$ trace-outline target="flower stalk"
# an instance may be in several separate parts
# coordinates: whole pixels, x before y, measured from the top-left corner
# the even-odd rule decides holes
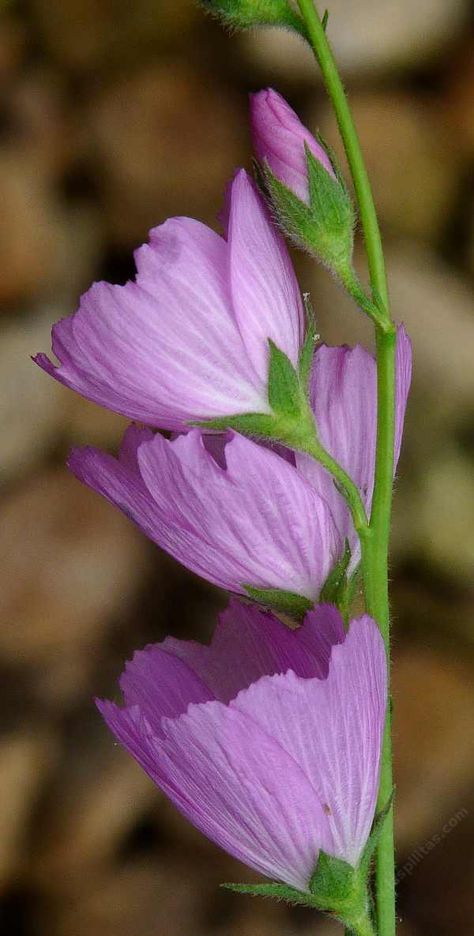
[[[329,96],[333,105],[351,173],[358,202],[362,229],[364,234],[373,300],[382,316],[375,322],[377,355],[377,393],[378,399],[375,485],[370,522],[371,535],[362,542],[362,568],[367,609],[377,621],[384,638],[388,660],[390,660],[390,632],[388,586],[388,554],[393,478],[395,383],[395,331],[388,308],[388,292],[384,258],[379,225],[365,163],[347,98],[323,24],[318,14],[313,0],[298,0],[298,6],[306,25],[307,34],[322,73]],[[381,834],[376,857],[376,916],[379,936],[394,936],[396,927],[393,813],[391,809]],[[390,712],[388,710],[382,759],[379,802],[387,801],[393,787]]]

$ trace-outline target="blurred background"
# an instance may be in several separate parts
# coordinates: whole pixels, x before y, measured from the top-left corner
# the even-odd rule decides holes
[[[115,449],[126,422],[73,395],[33,366],[28,355],[49,348],[50,324],[76,308],[79,295],[95,278],[123,282],[133,274],[132,249],[146,239],[148,229],[172,214],[190,214],[214,225],[226,181],[238,165],[252,165],[247,122],[247,92],[272,84],[338,149],[336,129],[310,56],[295,38],[275,31],[229,37],[190,0],[23,0],[0,10],[0,496],[0,683],[2,690],[0,757],[0,928],[8,936],[328,936],[339,929],[309,914],[219,891],[222,880],[248,880],[252,876],[189,827],[110,737],[93,706],[93,695],[116,695],[116,679],[133,649],[168,634],[207,640],[225,596],[178,568],[111,507],[71,477],[63,465],[70,445],[88,443]],[[374,187],[385,238],[394,314],[405,321],[414,341],[415,372],[396,496],[392,572],[400,936],[443,936],[468,932],[474,915],[474,685],[474,502],[472,481],[474,457],[474,16],[467,0],[329,0],[329,30],[348,86]],[[325,273],[297,256],[302,289],[310,291],[323,337],[329,342],[370,341],[369,329]]]

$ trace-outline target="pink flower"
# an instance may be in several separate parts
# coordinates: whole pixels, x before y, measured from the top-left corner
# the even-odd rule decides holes
[[[288,188],[304,202],[309,204],[309,195],[307,165],[305,145],[316,159],[334,179],[335,174],[327,154],[323,148],[301,122],[297,115],[281,95],[271,89],[266,89],[250,96],[250,116],[253,145],[257,158],[262,164],[266,163],[274,175]]]
[[[181,430],[191,422],[249,412],[270,412],[267,389],[270,338],[296,365],[304,335],[304,314],[299,289],[284,242],[276,230],[253,183],[242,169],[233,180],[229,197],[226,240],[204,225],[190,218],[172,218],[150,232],[150,242],[135,252],[137,278],[123,287],[98,282],[82,297],[79,310],[53,327],[53,351],[59,361],[58,367],[44,354],[36,355],[36,362],[58,380],[93,401],[136,420],[164,429]]]
[[[314,603],[332,568],[343,551],[344,543],[338,536],[328,507],[317,491],[290,462],[274,452],[238,434],[230,434],[230,440],[221,451],[197,429],[170,442],[159,434],[131,427],[126,434],[119,459],[94,449],[75,450],[70,456],[69,465],[78,478],[119,507],[137,523],[147,535],[186,567],[224,589],[245,595],[247,585],[260,589],[276,589],[304,597]]]
[[[357,867],[367,841],[375,813],[386,696],[386,663],[383,642],[375,623],[366,615],[352,622],[347,636],[337,610],[325,605],[308,614],[301,628],[292,632],[274,617],[234,600],[222,616],[211,647],[169,638],[136,654],[120,679],[126,707],[102,700],[97,705],[114,735],[187,818],[208,837],[243,862],[268,876],[307,892],[320,849]]]

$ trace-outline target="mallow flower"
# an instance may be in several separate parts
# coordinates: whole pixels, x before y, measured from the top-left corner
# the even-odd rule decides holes
[[[377,372],[375,357],[362,346],[332,346],[320,345],[314,354],[309,384],[310,403],[316,420],[318,437],[323,446],[347,472],[359,488],[367,513],[370,514],[374,484],[377,422]],[[340,537],[347,540],[351,551],[350,572],[360,561],[360,546],[346,501],[338,491],[331,476],[317,461],[304,454],[295,453],[296,464],[300,473],[311,482],[329,506]],[[406,405],[410,386],[412,366],[411,342],[403,325],[397,327],[396,349],[394,473],[400,454]]]
[[[303,124],[295,112],[281,95],[270,87],[250,95],[250,121],[253,147],[257,158],[262,164],[267,164],[274,176],[303,201],[309,205],[310,198],[306,149],[312,154],[314,158],[335,181],[336,177],[329,158],[323,147]]]
[[[193,218],[173,217],[150,232],[149,242],[135,251],[136,279],[121,286],[101,282],[93,285],[81,298],[78,311],[53,326],[52,349],[60,364],[54,364],[44,353],[34,358],[42,368],[64,384],[100,405],[152,426],[170,430],[183,430],[189,423],[250,412],[270,413],[267,388],[269,365],[269,338],[297,366],[304,335],[304,312],[298,285],[284,241],[274,226],[262,198],[243,169],[236,174],[227,196],[225,238]]]
[[[316,600],[328,576],[344,549],[327,504],[314,486],[299,473],[291,462],[276,452],[236,433],[229,433],[228,440],[205,435],[197,428],[171,441],[149,430],[132,427],[126,432],[119,459],[91,447],[72,451],[68,465],[79,479],[101,494],[131,517],[151,539],[189,569],[213,583],[232,592],[250,595],[299,614]]]
[[[301,627],[292,632],[274,616],[234,599],[222,615],[210,647],[171,638],[137,652],[120,679],[124,707],[107,700],[96,703],[111,731],[175,805],[204,834],[236,858],[270,878],[308,894],[323,852],[357,869],[374,823],[387,688],[386,658],[382,638],[374,621],[366,615],[352,621],[346,634],[338,610],[325,604],[308,613]]]

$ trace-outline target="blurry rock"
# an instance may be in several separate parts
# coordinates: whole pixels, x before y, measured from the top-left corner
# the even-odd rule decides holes
[[[20,734],[3,737],[0,743],[0,887],[2,891],[7,883],[21,868],[23,853],[28,841],[28,826],[33,805],[46,777],[47,777],[56,758],[56,748],[52,737],[41,732],[33,732],[26,734]]]
[[[471,786],[474,769],[474,743],[472,735],[472,720],[474,709],[474,690],[471,670],[468,665],[430,649],[412,645],[398,654],[393,671],[395,765],[397,833],[401,853],[405,854],[412,848],[437,832],[463,804]]]
[[[398,321],[404,321],[413,342],[414,356],[413,393],[423,397],[426,419],[441,416],[451,419],[454,412],[462,412],[463,408],[471,409],[474,396],[474,369],[472,365],[472,349],[474,345],[474,318],[472,314],[472,292],[468,283],[431,250],[407,241],[385,248],[393,317]],[[367,317],[360,313],[353,303],[328,275],[325,271],[314,267],[302,277],[303,288],[309,288],[318,319],[318,325],[324,340],[330,343],[361,341],[370,345],[373,331]],[[356,266],[363,272],[363,261],[360,255]]]
[[[328,34],[340,68],[346,73],[362,74],[376,72],[383,73],[420,64],[436,56],[458,36],[468,19],[470,7],[469,0],[420,0],[415,6],[408,0],[361,0],[357,3],[349,3],[345,0],[327,0],[325,6],[329,11]],[[285,31],[271,30],[245,35],[243,40],[252,59],[256,59],[262,67],[292,78],[308,78],[318,72],[311,54],[304,48],[300,40]]]
[[[100,644],[111,615],[123,614],[145,574],[147,552],[145,540],[129,521],[102,499],[84,487],[63,468],[38,475],[3,501],[0,536],[0,653],[6,660],[43,661],[47,663],[62,655],[93,653]]]
[[[408,94],[381,92],[355,93],[351,96],[351,106],[363,149],[380,220],[383,228],[398,235],[412,236],[421,240],[436,241],[447,225],[460,182],[460,159],[446,128],[439,121],[439,104]],[[319,130],[334,148],[346,173],[342,146],[333,113],[328,106],[307,123],[312,126],[319,121]]]
[[[415,543],[423,556],[445,575],[468,585],[472,584],[474,573],[474,532],[473,462],[460,452],[446,447],[436,459],[427,464],[418,481],[416,496],[416,529],[414,533]]]
[[[64,417],[63,428],[64,436],[71,445],[94,445],[92,446],[118,448],[120,441],[129,422],[126,418],[103,408],[85,399],[78,394],[67,391],[67,397],[64,401]]]
[[[442,118],[452,134],[452,146],[468,159],[474,154],[474,38],[470,35],[465,44],[452,59],[452,70],[448,80],[442,113]]]
[[[71,893],[79,887],[84,873],[95,875],[112,861],[116,852],[148,807],[158,801],[159,793],[146,775],[127,753],[117,745],[96,712],[91,712],[95,720],[93,731],[84,738],[75,738],[74,748],[67,744],[67,759],[58,775],[42,812],[40,828],[47,828],[47,836],[40,835],[35,852],[35,876],[45,888],[59,889],[55,876],[61,874],[61,890]]]
[[[207,903],[211,898],[211,888],[217,892],[218,882],[210,880],[205,869],[196,867],[192,861],[180,865],[171,855],[163,854],[160,860],[145,860],[122,867],[111,867],[109,873],[83,880],[84,890],[77,893],[76,899],[69,899],[58,913],[55,921],[49,921],[41,936],[75,936],[82,934],[89,936],[168,936],[207,936],[204,924]]]
[[[474,369],[472,365],[472,349],[474,345],[474,318],[472,314],[472,291],[466,281],[429,250],[408,243],[389,251],[387,260],[394,318],[405,322],[414,345],[414,381],[427,394],[426,405],[431,397],[441,412],[452,414],[454,408],[460,413],[463,408],[471,409],[474,398]]]
[[[10,14],[3,8],[0,20],[0,79],[3,86],[16,72],[23,60],[25,48],[25,41],[26,35],[25,24],[11,12]]]
[[[32,70],[18,78],[12,86],[7,101],[10,123],[9,139],[25,154],[37,172],[45,177],[58,178],[71,165],[77,154],[78,136],[72,111],[67,102],[64,78],[59,72],[43,69]]]
[[[85,209],[69,211],[60,203],[51,187],[46,173],[41,173],[28,151],[19,147],[9,147],[0,152],[0,200],[2,204],[0,219],[0,306],[8,307],[30,299],[52,294],[54,290],[70,290],[84,278],[88,280],[93,267],[98,239],[98,228],[95,214]]]
[[[123,64],[124,57],[132,61],[139,59],[147,48],[167,46],[174,38],[183,41],[186,30],[200,14],[193,4],[183,0],[135,0],[132,11],[128,0],[111,0],[105,4],[102,0],[66,0],[53,6],[45,0],[34,0],[33,4],[40,32],[51,54],[65,67],[74,71],[89,71],[108,65]]]
[[[28,156],[16,151],[3,150],[0,154],[0,199],[2,203],[2,211],[0,217],[0,268],[2,272],[0,283],[0,304],[13,303],[39,293],[48,285],[52,270],[56,269],[56,256],[61,243],[62,233],[57,213],[51,203],[51,197],[44,180]]]
[[[245,100],[240,113],[237,102],[225,88],[207,83],[199,73],[174,61],[171,66],[167,63],[149,65],[115,83],[90,103],[90,135],[103,177],[105,207],[112,241],[132,246],[144,238],[148,229],[170,214],[183,214],[214,219],[221,202],[225,185],[235,169],[245,157],[245,142],[248,131],[245,125]]]
[[[51,313],[38,312],[37,317],[18,318],[16,322],[3,329],[0,347],[0,488],[4,486],[7,479],[13,474],[17,477],[43,458],[48,446],[61,424],[63,392],[58,384],[46,376],[31,360],[31,355],[50,346]]]

